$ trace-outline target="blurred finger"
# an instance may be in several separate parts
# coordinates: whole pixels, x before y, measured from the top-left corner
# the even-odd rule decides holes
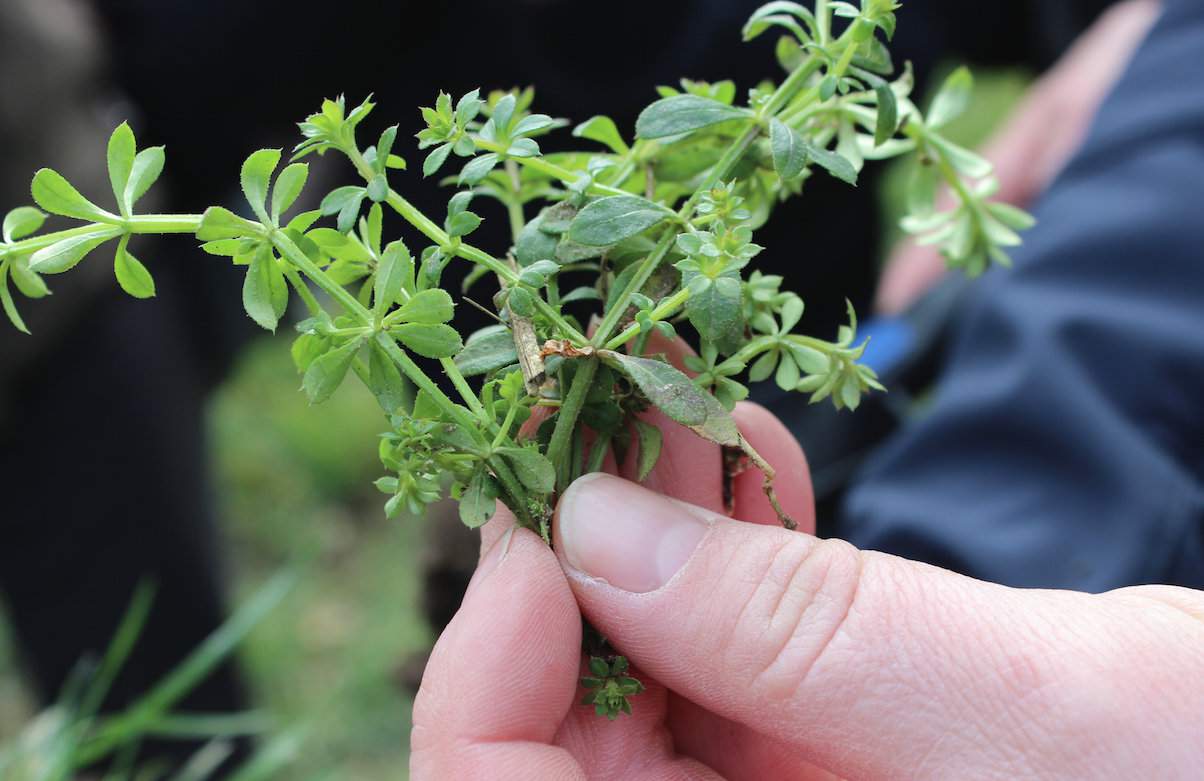
[[[568,752],[551,744],[574,701],[580,656],[581,626],[579,611],[556,558],[538,536],[526,530],[518,529],[501,539],[486,556],[460,610],[433,650],[414,708],[414,725],[411,737],[411,774],[415,781],[451,779],[524,779],[528,778],[585,779],[585,775]]]

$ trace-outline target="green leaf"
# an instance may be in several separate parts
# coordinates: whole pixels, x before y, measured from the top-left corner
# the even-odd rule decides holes
[[[420,292],[415,295],[400,308],[398,316],[401,322],[425,325],[437,325],[446,323],[452,320],[454,316],[454,303],[450,295],[444,289],[434,288]]]
[[[663,435],[659,428],[641,421],[636,421],[636,426],[639,444],[637,471],[637,481],[642,483],[647,479],[659,461],[663,447]]]
[[[74,188],[65,178],[52,169],[44,168],[36,173],[32,183],[31,192],[36,203],[45,211],[49,213],[84,220],[101,222],[113,219],[114,216],[94,205]]]
[[[153,278],[144,265],[128,251],[129,234],[126,234],[119,243],[115,257],[115,276],[120,286],[126,293],[135,298],[145,299],[155,296],[155,286]]]
[[[641,197],[630,195],[606,197],[592,202],[581,211],[571,225],[569,237],[572,241],[589,246],[609,246],[641,233],[676,215],[672,210]]]
[[[382,315],[394,305],[407,281],[413,281],[413,260],[408,250],[401,241],[391,243],[383,254],[374,281],[374,304],[376,315]]]
[[[606,146],[617,155],[625,155],[630,151],[630,147],[623,139],[615,123],[609,116],[596,116],[586,122],[579,125],[573,130],[573,136],[598,142]]]
[[[433,150],[427,157],[424,162],[423,168],[424,178],[428,178],[438,172],[446,162],[454,146],[450,143],[445,143]]]
[[[738,341],[743,325],[743,288],[740,278],[733,276],[725,276],[714,280],[698,279],[711,283],[706,285],[690,286],[691,295],[686,308],[688,318],[705,340],[723,348],[730,346],[733,341]],[[702,288],[696,292],[695,287]]]
[[[750,115],[747,111],[699,96],[686,94],[666,98],[656,102],[643,111],[638,119],[636,128],[638,137],[645,139],[657,139],[684,134],[735,119],[749,119]]]
[[[510,290],[507,300],[508,307],[513,314],[522,317],[533,317],[535,308],[535,297],[528,289],[521,287],[515,287]]]
[[[362,344],[357,338],[331,350],[312,361],[306,371],[303,380],[303,388],[312,405],[326,402],[342,384]]]
[[[948,161],[958,172],[968,177],[977,179],[986,177],[991,175],[994,169],[993,164],[985,158],[938,135],[929,135],[929,141]]]
[[[369,388],[376,397],[381,407],[387,414],[392,415],[403,409],[409,409],[413,401],[412,387],[404,380],[398,368],[388,356],[377,342],[373,341],[370,345],[369,366]]]
[[[265,329],[274,332],[287,306],[287,283],[268,246],[263,244],[252,258],[244,281],[243,292],[243,302],[245,310],[252,320]]]
[[[505,325],[495,325],[484,329],[472,335],[468,340],[463,351],[456,357],[455,363],[465,377],[473,377],[483,375],[518,363],[517,351],[511,331]]]
[[[277,178],[272,191],[271,211],[273,222],[279,223],[282,214],[286,212],[296,201],[303,190],[308,178],[309,168],[307,164],[301,163],[295,163],[286,167]]]
[[[66,272],[72,268],[97,247],[115,237],[111,230],[104,230],[63,239],[55,244],[38,251],[30,258],[29,266],[32,271],[43,274],[56,274]]]
[[[254,152],[247,158],[241,169],[240,180],[243,191],[250,205],[261,220],[267,221],[266,202],[271,176],[280,163],[282,152],[278,149],[265,149]]]
[[[882,79],[875,86],[878,112],[875,133],[875,146],[881,146],[889,140],[895,133],[899,126],[898,103],[891,85]]]
[[[499,451],[513,468],[520,482],[527,488],[537,493],[548,494],[555,490],[556,470],[550,461],[537,450],[529,448],[504,448]]]
[[[991,202],[985,206],[993,217],[1009,228],[1016,231],[1025,231],[1034,227],[1037,223],[1036,219],[1030,214],[1023,210],[1004,202]]]
[[[963,114],[968,107],[972,96],[973,86],[973,77],[969,69],[962,67],[956,70],[947,78],[934,99],[926,118],[928,127],[936,129],[945,126]]]
[[[125,192],[132,170],[137,150],[135,136],[128,123],[124,122],[111,134],[107,150],[107,167],[115,198],[123,215],[129,216],[129,212],[125,199]]]
[[[495,480],[482,465],[474,474],[467,486],[460,500],[459,509],[461,520],[469,529],[477,529],[489,522],[496,512],[496,501],[500,492]]]
[[[195,237],[202,242],[209,242],[243,238],[249,236],[254,236],[258,231],[258,226],[254,223],[238,216],[224,207],[210,207],[203,213],[201,225]]]
[[[500,155],[493,153],[489,153],[474,159],[465,165],[459,177],[459,183],[474,186],[480,183],[500,162]]]
[[[520,266],[526,267],[542,260],[551,260],[556,258],[556,251],[560,241],[560,237],[548,233],[541,229],[543,219],[542,215],[533,220],[524,227],[518,237],[515,248],[516,259]]]
[[[435,325],[416,323],[408,323],[389,329],[391,333],[406,347],[413,352],[424,357],[434,359],[452,358],[464,348],[459,333],[449,326],[441,324]]]
[[[857,170],[849,160],[838,154],[807,142],[806,147],[810,160],[824,169],[834,177],[853,185],[857,185],[858,175]]]
[[[316,359],[327,352],[329,348],[329,339],[312,333],[303,333],[291,344],[290,353],[297,371],[303,374]]]
[[[376,203],[384,202],[388,198],[389,192],[389,184],[387,176],[383,173],[379,173],[372,178],[366,191],[369,199]]]
[[[698,389],[690,378],[669,364],[654,360],[603,350],[600,354],[603,360],[624,372],[640,389],[653,405],[675,421],[690,428],[708,440],[725,446],[738,447],[741,443],[739,431],[730,415],[716,399]]]
[[[9,243],[19,240],[35,233],[41,228],[45,221],[45,215],[40,211],[32,207],[18,207],[7,214],[3,222],[2,234],[4,241]]]
[[[0,263],[0,305],[14,327],[28,335],[30,331],[17,310],[8,286],[8,266]]]
[[[775,168],[783,180],[793,180],[802,174],[806,167],[809,157],[806,142],[796,132],[776,118],[771,120],[770,131],[770,139],[773,158]]]
[[[457,238],[469,235],[479,228],[483,221],[480,216],[472,212],[462,212],[448,218],[446,225],[447,232],[451,238]]]
[[[677,422],[690,427],[701,425],[706,422],[707,408],[702,392],[697,389],[692,380],[674,367],[661,361],[611,352],[607,352],[602,356],[610,363],[627,375],[641,390],[653,405]]]
[[[161,175],[165,165],[165,149],[160,146],[146,149],[138,153],[134,159],[130,176],[123,195],[124,204],[127,210],[131,212],[136,204],[149,190]]]
[[[49,288],[38,274],[28,268],[28,259],[17,257],[9,264],[9,270],[13,281],[24,296],[34,299],[40,299],[50,294]]]

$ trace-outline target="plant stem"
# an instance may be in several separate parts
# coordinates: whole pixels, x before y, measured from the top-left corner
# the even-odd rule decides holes
[[[178,234],[195,233],[200,229],[201,215],[147,215],[131,217],[119,225],[107,223],[94,223],[56,232],[43,234],[5,245],[0,245],[0,257],[29,254],[53,245],[62,240],[107,231],[117,230],[117,235],[126,232],[137,235],[154,234]]]
[[[476,432],[476,422],[472,417],[464,415],[464,409],[455,404],[426,374],[409,356],[405,351],[400,348],[392,337],[386,333],[377,333],[375,338],[377,342],[414,384],[418,389],[426,391],[431,398],[450,419],[472,432]],[[479,437],[480,441],[484,444],[484,437]]]
[[[611,442],[613,438],[609,433],[598,437],[595,441],[590,452],[589,459],[585,467],[584,474],[593,474],[601,471],[604,464],[606,455],[609,450]]]
[[[466,380],[453,359],[445,358],[440,361],[445,373],[470,409],[491,429],[495,424]]]
[[[577,362],[577,368],[568,393],[559,412],[547,453],[549,459],[557,469],[557,487],[559,492],[563,492],[568,486],[569,468],[568,450],[571,446],[573,432],[597,371],[599,361],[595,358],[589,358]]]
[[[268,235],[273,244],[280,253],[285,258],[342,306],[350,314],[367,327],[372,327],[374,322],[373,314],[342,286],[332,279],[320,268],[282,232],[278,230],[271,230]]]
[[[513,242],[517,242],[520,235],[526,224],[523,206],[520,199],[521,195],[521,177],[517,165],[513,159],[507,159],[504,165],[511,186],[511,190],[514,197],[506,202]]]
[[[520,165],[570,185],[577,183],[587,174],[583,172],[570,170],[557,165],[539,157],[517,157],[506,160],[516,162]],[[631,195],[628,191],[594,182],[586,192],[591,195],[606,196]],[[494,142],[487,141],[479,137],[472,137],[478,149],[502,154],[506,153],[506,147]]]
[[[684,288],[660,303],[652,312],[650,316],[653,321],[664,321],[673,315],[688,302],[690,296],[688,288]],[[641,331],[639,324],[633,324],[605,345],[605,350],[617,350],[639,335]]]

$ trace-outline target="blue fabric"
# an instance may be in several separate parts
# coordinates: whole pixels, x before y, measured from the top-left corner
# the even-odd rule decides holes
[[[951,358],[926,415],[891,440],[865,467],[845,501],[837,533],[862,547],[903,555],[1008,585],[1098,590],[1154,582],[1204,588],[1204,2],[1173,0],[1100,115],[1087,143],[1035,210],[1041,224],[1030,233],[1013,270],[994,272],[978,283],[959,319]]]

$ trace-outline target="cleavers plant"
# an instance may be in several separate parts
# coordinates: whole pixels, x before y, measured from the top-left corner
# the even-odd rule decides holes
[[[353,373],[373,391],[391,424],[380,445],[387,514],[419,513],[450,491],[470,528],[490,521],[500,500],[524,526],[548,538],[554,498],[579,476],[601,468],[608,453],[633,459],[642,480],[658,462],[662,432],[639,417],[651,407],[760,468],[774,506],[773,471],[741,437],[729,412],[749,392],[744,382],[774,379],[780,387],[852,410],[869,390],[883,390],[871,370],[857,363],[863,353],[853,312],[835,343],[796,333],[805,304],[776,277],[747,269],[763,249],[752,241],[779,201],[801,194],[811,176],[832,176],[854,185],[866,161],[916,153],[920,159],[903,228],[941,249],[949,264],[975,275],[1000,262],[1033,220],[1018,209],[989,200],[998,187],[989,162],[943,137],[941,129],[966,109],[972,82],[964,68],[951,75],[925,114],[913,102],[910,68],[897,73],[883,40],[893,37],[898,5],[892,0],[816,1],[813,10],[794,2],[770,2],[755,13],[743,31],[746,39],[781,30],[776,53],[786,77],[751,88],[746,105],[737,105],[735,84],[682,82],[641,113],[631,142],[607,116],[594,117],[571,132],[590,147],[575,153],[543,153],[538,140],[567,123],[531,111],[532,91],[438,97],[418,138],[427,178],[445,170],[454,158],[466,161],[450,183],[458,187],[441,221],[421,213],[391,185],[407,163],[395,153],[396,125],[364,149],[355,132],[374,107],[371,99],[348,111],[342,99],[327,101],[299,127],[305,139],[281,171],[281,150],[261,150],[249,156],[240,172],[249,218],[215,205],[200,215],[138,215],[135,206],[164,168],[163,148],[138,149],[126,124],[113,133],[107,159],[118,211],[98,207],[51,169],[37,172],[31,190],[39,209],[17,208],[4,220],[0,259],[0,301],[15,326],[24,330],[7,282],[29,298],[47,294],[43,276],[66,272],[103,244],[116,240],[115,274],[121,287],[138,298],[154,295],[154,279],[128,248],[137,234],[193,233],[210,254],[229,257],[246,270],[243,297],[248,316],[274,331],[295,295],[308,311],[292,349],[308,398],[320,404]],[[455,300],[441,280],[449,262],[473,264],[465,288],[487,280],[498,287],[492,303],[497,324],[463,340],[452,324]],[[587,702],[610,719],[630,709],[629,698],[641,689],[622,659],[603,648],[591,660]],[[330,151],[347,157],[363,181],[326,194],[319,209],[285,217],[301,194],[309,171],[302,158]],[[500,202],[513,232],[512,246],[494,254],[467,242],[483,219],[471,209],[478,198]],[[652,348],[652,336],[672,340],[686,324],[696,334],[700,353],[680,371]],[[416,232],[421,252],[383,235],[384,209],[395,211]],[[85,221],[81,227],[39,235],[45,211]],[[941,184],[954,195],[951,210],[936,207]],[[597,314],[588,324],[577,316],[591,301]],[[431,378],[434,361],[447,377],[442,385]]]

